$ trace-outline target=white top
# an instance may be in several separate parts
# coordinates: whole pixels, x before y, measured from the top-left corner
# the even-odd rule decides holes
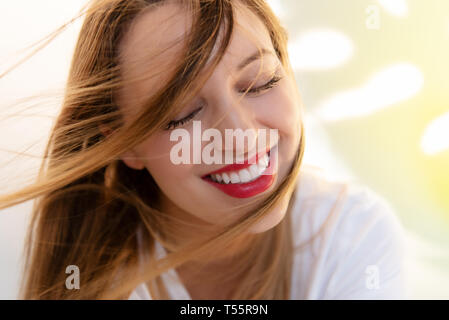
[[[405,299],[404,274],[405,234],[398,218],[385,200],[371,190],[354,182],[345,182],[331,179],[321,169],[307,165],[303,165],[299,176],[295,202],[292,209],[292,224],[295,247],[303,244],[323,227],[323,231],[310,244],[295,252],[293,267],[291,291],[291,299]],[[192,300],[176,273],[175,269],[171,269],[161,276],[173,300]],[[146,286],[142,283],[130,295],[129,300],[152,299]],[[157,253],[162,257],[165,253],[164,248],[156,242]]]

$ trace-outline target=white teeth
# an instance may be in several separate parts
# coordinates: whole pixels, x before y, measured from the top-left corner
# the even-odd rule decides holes
[[[256,164],[253,164],[247,168],[237,171],[219,174],[210,175],[210,178],[215,182],[227,184],[231,183],[235,184],[238,183],[246,183],[254,180],[260,177],[267,167],[269,162],[269,158],[266,153],[262,158],[260,158]]]
[[[241,183],[245,183],[250,181],[251,180],[251,176],[249,171],[246,169],[242,169],[244,170],[239,171],[239,176]]]
[[[258,165],[259,175],[263,173],[267,167],[267,166],[260,164]]]
[[[259,167],[261,166],[258,167],[259,173],[258,174],[259,176],[262,175],[262,174],[265,170],[267,168],[263,167]]]
[[[240,183],[240,179],[238,174],[234,172],[232,172],[230,173],[231,183]]]
[[[266,153],[259,161],[259,165],[263,165],[265,167],[269,166],[268,165],[268,158]]]
[[[252,164],[249,168],[252,179],[257,178],[259,175],[258,165],[256,164]]]
[[[223,180],[225,184],[229,184],[231,180],[230,180],[229,176],[225,173],[223,173],[222,176]]]

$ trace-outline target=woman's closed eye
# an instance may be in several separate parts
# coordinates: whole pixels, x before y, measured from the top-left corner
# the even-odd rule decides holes
[[[278,75],[275,74],[268,82],[262,85],[257,87],[253,87],[249,89],[245,89],[238,91],[241,93],[246,93],[244,92],[253,93],[260,93],[269,89],[270,89],[276,85],[282,78],[282,76]]]
[[[166,125],[165,130],[169,130],[174,129],[185,124],[194,118],[196,114],[202,110],[204,108],[201,106],[190,113],[190,114],[183,118],[178,120],[172,120]]]
[[[258,94],[270,89],[277,85],[277,84],[282,78],[282,76],[278,75],[275,74],[268,82],[262,85],[257,87],[253,87],[249,89],[239,90],[240,93],[245,93],[245,92],[249,93]],[[172,120],[166,125],[165,130],[171,130],[184,125],[192,120],[203,108],[203,106],[201,106],[193,111],[188,115],[181,119],[177,120]]]

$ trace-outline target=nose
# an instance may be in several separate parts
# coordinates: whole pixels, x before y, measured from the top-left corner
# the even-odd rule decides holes
[[[256,153],[258,135],[257,124],[252,109],[244,106],[238,101],[233,101],[233,103],[228,104],[224,107],[218,107],[217,114],[212,124],[214,128],[220,131],[222,139],[221,144],[216,144],[215,147],[217,152],[224,154],[228,159],[234,155],[236,159],[244,159]]]

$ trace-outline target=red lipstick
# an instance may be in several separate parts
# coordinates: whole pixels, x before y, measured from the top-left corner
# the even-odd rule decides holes
[[[256,159],[252,158],[253,161],[246,160],[243,164],[232,164],[210,173],[201,178],[223,192],[230,196],[238,198],[248,198],[261,193],[268,189],[273,183],[275,181],[276,173],[274,169],[276,167],[277,159],[277,145],[275,147],[262,153],[255,155]],[[267,152],[268,156],[268,165],[264,172],[256,179],[246,183],[222,183],[216,182],[211,179],[210,175],[225,172],[238,171],[247,168],[253,164],[257,163],[257,160],[264,156]]]

